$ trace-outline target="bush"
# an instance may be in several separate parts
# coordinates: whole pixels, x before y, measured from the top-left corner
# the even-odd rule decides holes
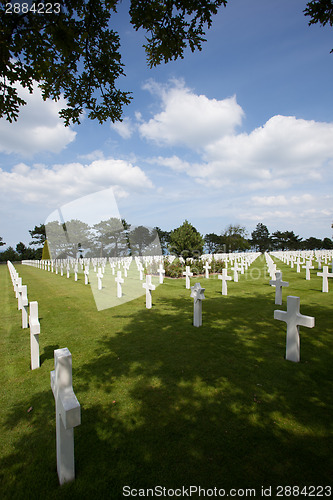
[[[172,263],[171,262],[170,264],[168,260],[165,260],[164,264],[165,268],[165,276],[168,277],[176,278],[181,277],[183,276],[183,272],[185,269],[184,263],[183,265],[178,258],[174,259]]]

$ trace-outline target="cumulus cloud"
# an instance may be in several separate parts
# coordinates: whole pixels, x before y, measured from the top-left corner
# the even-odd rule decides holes
[[[135,125],[134,125],[129,117],[125,117],[120,123],[120,121],[113,123],[111,123],[110,128],[114,130],[124,139],[129,139],[132,135],[135,129]]]
[[[197,150],[227,134],[233,133],[236,127],[240,125],[244,114],[242,109],[237,103],[235,96],[222,100],[210,99],[203,95],[194,94],[181,80],[172,80],[172,86],[163,86],[151,81],[144,86],[147,90],[158,95],[162,102],[162,111],[156,114],[148,122],[144,122],[139,125],[139,130],[142,137],[162,145],[181,145]]]
[[[50,169],[43,165],[35,164],[31,166],[22,163],[15,165],[11,171],[7,172],[0,169],[0,192],[16,198],[22,202],[44,204],[51,206],[109,187],[113,187],[117,198],[128,196],[130,192],[145,189],[151,189],[153,184],[143,171],[137,166],[123,160],[110,158],[93,161],[89,164],[75,163],[53,165]]]
[[[76,138],[76,133],[69,127],[65,127],[58,114],[60,110],[66,106],[66,101],[62,98],[55,102],[48,98],[45,102],[42,98],[41,91],[35,82],[32,95],[27,89],[17,85],[19,95],[28,103],[21,108],[17,122],[10,123],[4,118],[0,119],[0,151],[7,154],[16,153],[22,156],[31,157],[37,153],[44,151],[58,153]]]
[[[279,174],[284,173],[304,174],[305,170],[309,174],[315,172],[327,161],[333,161],[333,124],[300,119],[290,116],[283,116],[277,115],[268,120],[263,126],[255,129],[249,134],[244,133],[236,135],[221,137],[218,141],[209,143],[205,149],[205,158],[211,161],[219,162],[222,168],[229,170],[236,168],[240,170],[249,170],[253,169],[257,172],[265,172],[268,177],[274,172]]]

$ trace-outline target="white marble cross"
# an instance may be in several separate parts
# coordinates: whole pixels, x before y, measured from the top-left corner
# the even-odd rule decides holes
[[[60,271],[61,269],[61,276],[63,276],[63,264],[61,261]]]
[[[211,267],[208,262],[208,260],[203,267],[204,267],[205,271],[205,278],[208,279],[209,279],[209,269],[211,269]]]
[[[329,289],[328,284],[328,279],[329,277],[333,277],[333,273],[329,273],[328,268],[328,266],[323,266],[323,272],[319,273],[318,271],[317,276],[321,276],[323,278],[322,283],[322,292],[326,292],[327,293]]]
[[[22,315],[22,327],[23,329],[28,328],[28,303],[27,290],[27,286],[25,285],[21,287],[21,295]]]
[[[22,285],[22,278],[19,278],[18,275],[14,283],[15,295],[18,300],[18,310],[22,309],[21,308],[21,303],[19,291]]]
[[[300,273],[300,269],[301,263],[300,257],[298,257],[296,261],[296,267],[297,265],[296,272],[299,273]]]
[[[67,269],[66,267],[67,271],[67,278],[71,277],[70,276],[70,267],[68,263],[67,265]]]
[[[202,302],[205,298],[204,294],[205,288],[201,287],[200,283],[195,283],[195,285],[191,287],[191,297],[194,298],[193,322],[193,326],[198,327],[202,326]]]
[[[300,362],[300,349],[299,326],[304,326],[312,329],[315,325],[315,317],[305,316],[300,313],[300,298],[295,296],[287,296],[287,311],[275,310],[274,313],[274,319],[286,322],[287,324],[286,351],[286,359],[295,362]]]
[[[227,269],[225,268],[223,268],[222,273],[222,275],[218,275],[218,279],[221,279],[222,281],[222,295],[227,295],[227,281],[232,280],[232,277],[227,275]]]
[[[233,277],[234,282],[238,282],[238,264],[236,260],[235,259],[234,267],[233,267],[230,269],[234,271],[234,279]]]
[[[117,284],[117,297],[120,298],[122,297],[122,285],[124,282],[124,280],[121,275],[122,274],[121,271],[117,271],[117,278],[116,276],[115,280]]]
[[[87,265],[84,270],[85,281],[85,285],[88,285],[89,283],[89,268]]]
[[[140,278],[139,278],[141,282],[143,279],[143,273],[144,269],[141,262],[139,262],[138,265],[138,269],[140,274]]]
[[[142,287],[145,288],[146,292],[146,308],[152,308],[152,296],[151,291],[154,290],[155,290],[155,285],[152,284],[151,281],[152,278],[151,275],[146,275],[146,283],[143,283]]]
[[[74,280],[77,281],[78,279],[78,265],[76,262],[74,270]]]
[[[159,283],[162,284],[163,284],[164,277],[165,271],[163,267],[162,263],[160,263],[158,270],[157,269],[159,276]]]
[[[289,282],[282,281],[282,272],[280,271],[276,271],[276,276],[275,280],[271,280],[270,279],[269,284],[276,287],[275,294],[275,304],[280,305],[282,305],[282,287],[287,287],[289,286]]]
[[[73,428],[81,424],[81,410],[80,405],[74,393],[72,385],[72,357],[70,351],[66,348],[54,350],[55,371],[51,371],[51,387],[55,399],[56,415],[56,438],[57,460],[57,471],[60,484],[71,481],[75,479],[74,448],[74,432]]]
[[[102,269],[100,268],[98,268],[98,272],[96,276],[98,280],[98,290],[102,290],[102,279],[104,275],[103,276]]]
[[[30,336],[31,358],[31,370],[33,370],[40,367],[39,344],[40,325],[38,317],[38,301],[30,302],[29,309],[29,318]]]
[[[190,277],[194,276],[193,275],[193,274],[190,270],[190,266],[186,266],[186,271],[182,272],[184,273],[182,274],[186,276],[186,289],[190,289]]]
[[[313,267],[312,264],[311,260],[307,260],[309,261],[306,261],[305,266],[301,266],[306,269],[306,280],[310,280],[311,279],[310,270],[310,269],[314,269],[314,265]]]

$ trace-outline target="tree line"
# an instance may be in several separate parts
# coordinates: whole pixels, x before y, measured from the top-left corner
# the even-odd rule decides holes
[[[42,224],[29,231],[32,240],[27,247],[22,241],[17,244],[15,249],[11,246],[0,253],[0,262],[53,258],[52,253],[58,258],[101,257],[113,257],[161,253],[165,255],[170,254],[187,258],[198,258],[204,253],[215,254],[219,253],[240,252],[253,250],[262,252],[276,250],[310,250],[333,249],[333,240],[327,237],[323,239],[312,237],[303,239],[292,231],[276,231],[271,234],[265,224],[259,223],[249,236],[243,226],[229,224],[220,234],[210,233],[203,235],[187,220],[179,227],[170,231],[165,231],[158,227],[151,229],[141,226],[132,226],[123,219],[110,218],[91,227],[79,220],[71,220],[64,223],[52,222],[47,225]],[[45,242],[47,237],[52,242],[49,255]],[[0,236],[0,246],[7,245]]]

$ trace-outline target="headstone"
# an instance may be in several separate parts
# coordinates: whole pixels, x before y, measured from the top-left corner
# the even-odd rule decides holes
[[[85,281],[85,285],[88,285],[89,283],[89,267],[86,266],[84,271]]]
[[[159,279],[159,283],[162,284],[163,284],[164,277],[165,271],[161,262],[158,269]]]
[[[143,283],[142,287],[145,288],[146,292],[146,308],[150,309],[151,307],[152,309],[152,296],[151,291],[154,290],[155,290],[155,285],[152,284],[151,279],[152,279],[151,275],[146,275],[146,283]]]
[[[186,266],[186,271],[182,272],[184,273],[182,274],[186,276],[186,289],[190,289],[190,277],[194,276],[193,275],[193,274],[190,270],[190,266]]]
[[[28,303],[27,290],[27,286],[25,285],[21,287],[21,294],[22,316],[22,327],[23,329],[28,328]]]
[[[96,276],[97,276],[98,282],[98,290],[102,290],[102,280],[103,276],[102,269],[100,268],[98,268],[98,272]]]
[[[323,278],[322,283],[322,292],[328,293],[329,288],[328,285],[328,279],[329,277],[333,277],[333,273],[329,273],[328,268],[328,266],[323,266],[323,272],[319,273],[318,271],[317,276],[321,276]]]
[[[209,269],[211,269],[211,267],[208,262],[208,260],[203,267],[204,267],[205,271],[205,278],[208,279],[209,279]]]
[[[144,269],[141,262],[138,263],[138,268],[140,276],[139,278],[141,282],[143,279],[143,273]]]
[[[74,393],[72,385],[72,357],[70,351],[66,348],[54,350],[55,371],[51,371],[51,387],[55,399],[56,415],[56,438],[57,460],[57,471],[60,485],[75,479],[74,448],[74,427],[80,425],[81,421],[81,412],[80,405]]]
[[[31,358],[31,370],[33,370],[40,367],[39,344],[40,325],[38,317],[38,301],[30,302],[29,311],[29,318],[30,336]]]
[[[305,316],[300,313],[300,298],[295,296],[287,296],[287,311],[275,310],[274,313],[274,319],[286,322],[287,324],[286,351],[286,359],[295,362],[300,362],[300,349],[299,326],[304,326],[312,329],[315,325],[315,317]]]
[[[276,287],[275,292],[275,304],[280,305],[282,305],[282,287],[287,287],[289,286],[289,282],[282,281],[282,272],[280,271],[276,271],[276,276],[275,280],[271,280],[269,281],[270,285],[274,286]]]
[[[309,261],[306,261],[305,266],[301,266],[306,269],[306,280],[310,280],[311,279],[310,270],[310,269],[314,269],[314,265],[313,267],[312,264],[311,260],[307,260]]]
[[[191,287],[191,295],[190,295],[194,300],[193,321],[193,326],[198,327],[202,326],[202,302],[205,298],[204,294],[205,288],[201,287],[200,283],[195,283],[195,285]]]
[[[117,284],[117,297],[120,298],[122,297],[122,285],[124,282],[124,280],[121,275],[122,274],[121,271],[117,271],[117,278],[116,276],[115,280]]]
[[[78,265],[76,262],[74,269],[74,280],[77,281],[78,279]]]
[[[67,265],[67,269],[66,267],[67,273],[67,278],[71,277],[70,276],[70,267],[68,263]]]
[[[222,275],[218,275],[218,279],[221,279],[222,281],[222,295],[227,295],[227,281],[231,280],[232,278],[232,277],[227,275],[227,269],[225,268],[223,268],[222,273]]]
[[[230,269],[234,271],[234,279],[233,277],[234,282],[238,282],[238,265],[236,260],[235,259],[234,267],[233,267]]]

